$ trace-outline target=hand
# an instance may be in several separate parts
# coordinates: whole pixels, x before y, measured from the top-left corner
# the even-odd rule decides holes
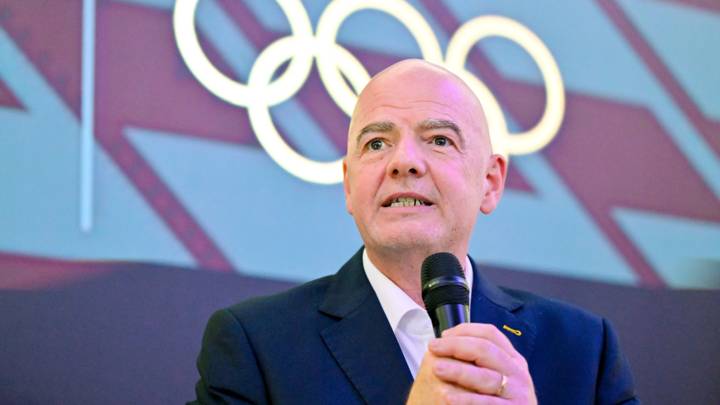
[[[465,323],[445,331],[440,339],[432,340],[424,357],[409,396],[408,404],[446,404],[537,404],[533,385],[525,359],[516,351],[506,336],[493,325]]]

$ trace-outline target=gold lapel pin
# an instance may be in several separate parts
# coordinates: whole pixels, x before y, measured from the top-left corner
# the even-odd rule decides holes
[[[507,325],[503,325],[503,329],[517,336],[521,336],[522,335],[522,331],[515,329],[512,328]]]

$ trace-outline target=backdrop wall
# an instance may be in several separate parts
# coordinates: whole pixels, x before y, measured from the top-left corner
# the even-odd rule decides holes
[[[611,318],[635,370],[641,395],[651,403],[706,402],[720,399],[715,382],[720,373],[720,133],[720,8],[715,2],[580,0],[566,1],[409,1],[357,2],[233,0],[0,0],[0,296],[4,342],[0,350],[0,399],[9,403],[76,402],[177,402],[191,397],[196,374],[193,364],[204,324],[212,310],[252,295],[271,292],[333,272],[362,244],[350,216],[346,214],[337,160],[344,152],[349,109],[367,77],[399,59],[420,56],[468,76],[491,115],[494,148],[510,156],[508,188],[498,211],[478,221],[470,252],[496,281],[575,302]]]

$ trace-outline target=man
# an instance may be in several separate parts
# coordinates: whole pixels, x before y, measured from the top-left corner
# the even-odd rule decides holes
[[[459,78],[441,68],[419,60],[408,60],[395,64],[374,77],[360,94],[349,129],[347,154],[343,165],[347,211],[353,216],[365,245],[337,274],[314,281],[275,296],[256,299],[216,312],[209,321],[198,362],[201,378],[196,387],[199,403],[385,403],[592,404],[636,403],[631,375],[607,321],[570,306],[522,292],[498,288],[486,280],[466,254],[478,213],[490,214],[499,202],[503,190],[507,164],[502,156],[493,154],[482,107],[470,89]],[[423,309],[420,286],[420,264],[430,253],[450,252],[460,259],[471,288],[471,323],[459,325],[434,340],[430,319]]]

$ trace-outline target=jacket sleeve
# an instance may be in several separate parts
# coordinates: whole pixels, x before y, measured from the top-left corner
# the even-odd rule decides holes
[[[620,350],[617,337],[609,321],[603,319],[603,348],[600,361],[598,379],[596,389],[596,404],[621,404],[625,405],[634,404],[641,404],[635,393],[633,378],[628,362]]]
[[[240,321],[227,308],[214,313],[209,320],[203,338],[202,347],[197,362],[200,379],[197,383],[195,388],[197,399],[189,404],[257,404],[268,403],[265,392],[265,387],[263,378],[250,342]]]

